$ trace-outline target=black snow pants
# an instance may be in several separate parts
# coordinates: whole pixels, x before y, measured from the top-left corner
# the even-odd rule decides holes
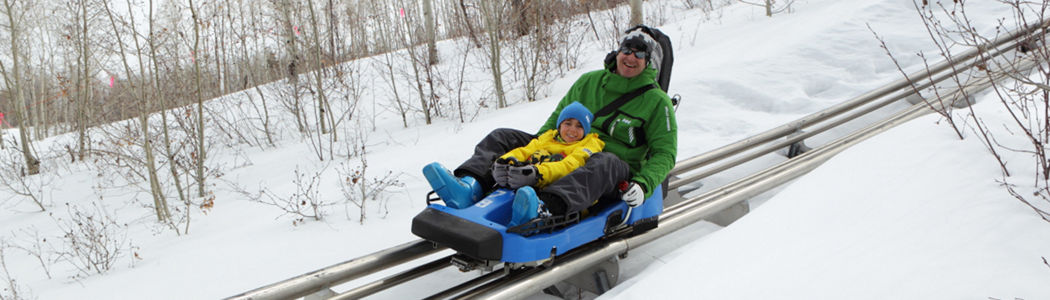
[[[545,187],[537,190],[538,197],[546,203],[551,214],[562,215],[582,211],[604,196],[619,199],[616,186],[621,182],[629,179],[630,174],[629,165],[615,155],[607,152],[599,152],[592,155],[584,165]],[[527,145],[536,136],[516,129],[500,128],[493,131],[476,145],[474,154],[453,171],[456,176],[471,176],[478,180],[486,194],[494,189],[495,181],[492,176],[491,167],[494,161],[499,157],[513,149]]]

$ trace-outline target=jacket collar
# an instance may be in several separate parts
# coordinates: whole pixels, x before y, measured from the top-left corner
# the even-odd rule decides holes
[[[602,85],[605,90],[616,93],[621,94],[629,92],[643,86],[655,83],[655,79],[657,72],[655,69],[647,67],[641,74],[633,78],[626,78],[612,71],[608,68],[605,69],[606,76],[602,79]]]

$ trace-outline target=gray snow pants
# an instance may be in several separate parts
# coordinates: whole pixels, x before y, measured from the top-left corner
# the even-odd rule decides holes
[[[551,214],[562,215],[581,211],[589,207],[599,199],[605,197],[620,198],[616,186],[622,181],[628,180],[630,175],[629,165],[617,156],[607,152],[599,152],[591,156],[584,165],[537,192],[538,197],[546,203]],[[536,136],[516,129],[500,128],[494,130],[477,144],[473,155],[453,171],[456,176],[472,176],[480,182],[486,194],[493,190],[495,182],[491,173],[491,166],[496,159],[509,151],[526,145]]]

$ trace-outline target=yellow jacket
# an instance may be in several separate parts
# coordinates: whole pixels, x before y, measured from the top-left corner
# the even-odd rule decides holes
[[[592,154],[602,151],[605,143],[599,139],[597,133],[590,133],[576,143],[566,144],[558,139],[556,129],[551,129],[532,140],[526,146],[517,148],[506,153],[501,158],[507,159],[513,157],[520,162],[534,165],[541,176],[538,180],[536,187],[541,188],[561,178],[577,168],[581,167]]]

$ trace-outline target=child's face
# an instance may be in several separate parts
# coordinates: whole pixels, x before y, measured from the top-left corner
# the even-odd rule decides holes
[[[581,124],[577,119],[573,118],[569,118],[564,120],[558,127],[559,133],[561,137],[565,142],[569,143],[573,143],[578,141],[582,139],[584,135],[584,129]]]

